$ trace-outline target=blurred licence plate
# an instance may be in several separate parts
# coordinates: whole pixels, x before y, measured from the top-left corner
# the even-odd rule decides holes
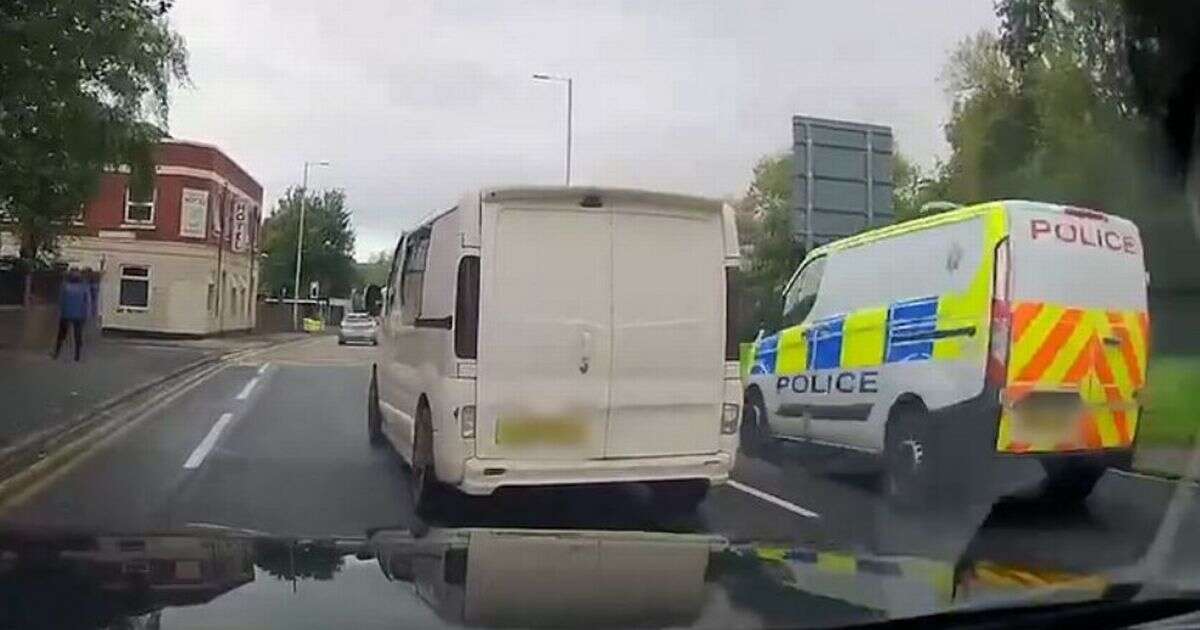
[[[1016,433],[1024,440],[1036,443],[1059,442],[1068,440],[1074,436],[1078,420],[1078,410],[1054,405],[1038,405],[1031,408],[1022,409],[1019,413],[1019,421],[1016,426]]]
[[[583,443],[585,436],[585,425],[577,420],[501,420],[498,427],[496,439],[497,444],[512,445],[546,444],[563,445],[573,445]]]

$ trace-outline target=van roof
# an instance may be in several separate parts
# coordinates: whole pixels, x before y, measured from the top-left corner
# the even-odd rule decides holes
[[[577,186],[523,186],[487,188],[481,191],[481,198],[485,201],[542,200],[565,199],[582,201],[584,197],[598,196],[603,200],[622,201],[718,212],[722,212],[723,202],[715,199],[674,193],[622,188]]]
[[[964,207],[870,230],[831,242],[814,249],[807,257],[812,257],[855,247],[886,238],[956,222],[982,215],[1003,208],[1059,214],[1065,213],[1069,206],[1044,202],[1017,199],[987,202]],[[1121,217],[1104,213],[1099,213],[1119,221],[1128,221]]]

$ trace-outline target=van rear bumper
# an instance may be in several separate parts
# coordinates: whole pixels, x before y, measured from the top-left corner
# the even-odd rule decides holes
[[[462,482],[457,486],[462,492],[473,495],[487,495],[504,486],[531,486],[703,479],[714,485],[728,481],[733,459],[729,453],[717,452],[712,454],[572,461],[552,460],[514,460],[469,458],[465,461]]]

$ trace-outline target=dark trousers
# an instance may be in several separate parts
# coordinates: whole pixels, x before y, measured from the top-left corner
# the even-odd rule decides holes
[[[56,359],[62,346],[67,333],[68,326],[73,327],[74,349],[74,357],[76,361],[80,361],[80,356],[82,344],[82,330],[84,321],[79,319],[70,319],[60,318],[59,323],[55,347],[53,355]]]

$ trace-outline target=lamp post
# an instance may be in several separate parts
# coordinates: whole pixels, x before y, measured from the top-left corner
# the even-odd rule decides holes
[[[314,162],[304,161],[301,197],[300,212],[297,239],[296,262],[293,297],[293,330],[299,330],[299,292],[303,251],[305,214],[307,198],[308,175],[310,166],[328,166],[330,161],[324,160]]]
[[[565,179],[568,186],[571,182],[572,131],[573,121],[573,80],[569,77],[563,77],[544,74],[532,74],[533,79],[538,80],[565,83],[567,88],[567,114]]]

